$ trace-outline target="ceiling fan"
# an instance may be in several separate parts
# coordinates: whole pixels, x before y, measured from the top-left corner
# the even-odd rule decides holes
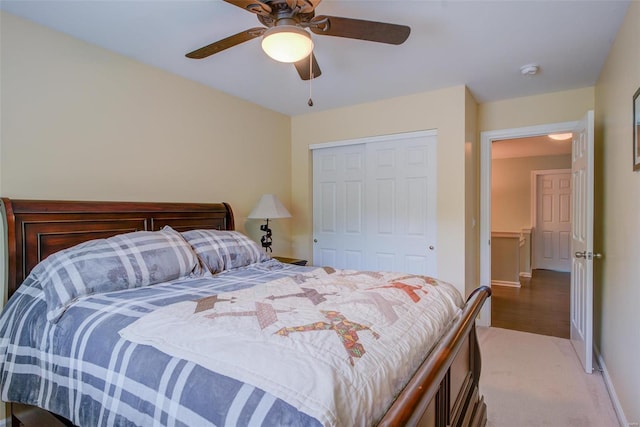
[[[196,59],[202,59],[263,35],[262,47],[269,56],[279,61],[293,63],[298,73],[303,80],[320,77],[321,71],[312,50],[313,43],[307,29],[316,34],[363,40],[397,45],[402,44],[408,37],[411,31],[408,26],[349,18],[322,15],[316,16],[315,9],[322,0],[223,0],[228,3],[256,14],[259,21],[266,27],[257,27],[246,30],[188,53],[186,57]],[[295,50],[289,43],[283,51],[278,51],[281,47],[279,39],[286,39],[287,44],[296,39],[300,47],[295,56],[290,53]]]

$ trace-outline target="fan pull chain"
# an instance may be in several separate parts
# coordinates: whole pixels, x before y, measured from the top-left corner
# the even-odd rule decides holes
[[[313,107],[312,92],[312,81],[314,77],[313,72],[313,54],[312,52],[309,56],[309,68],[310,74],[309,72],[310,77],[309,82],[309,96],[308,105],[309,107]]]

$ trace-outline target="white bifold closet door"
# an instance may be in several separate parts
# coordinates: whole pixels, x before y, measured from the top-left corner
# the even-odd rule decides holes
[[[437,257],[436,238],[436,172],[437,137],[435,132],[428,131],[369,138],[325,147],[319,146],[313,147],[313,206],[314,240],[313,265],[363,270],[395,271],[436,276]]]

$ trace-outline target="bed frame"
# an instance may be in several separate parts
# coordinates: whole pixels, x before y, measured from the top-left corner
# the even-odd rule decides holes
[[[204,204],[186,203],[41,201],[37,200],[13,200],[2,198],[2,215],[5,222],[8,284],[8,297],[12,294],[38,262],[55,252],[90,239],[104,238],[123,233],[144,230],[158,230],[167,225],[179,231],[204,228],[234,230],[234,220],[231,208],[227,203]],[[489,287],[480,287],[471,294],[461,315],[420,366],[378,425],[383,426],[413,426],[428,427],[465,426],[482,427],[487,423],[486,406],[478,390],[481,367],[480,355],[475,328],[475,320],[484,302],[490,295]],[[70,422],[40,408],[17,403],[11,403],[12,427],[51,426],[73,426]]]

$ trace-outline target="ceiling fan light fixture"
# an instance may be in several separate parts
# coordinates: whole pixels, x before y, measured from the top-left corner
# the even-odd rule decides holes
[[[301,28],[291,25],[283,25],[270,28],[263,34],[262,47],[265,53],[273,59],[280,62],[293,63],[300,61],[310,55],[313,49],[314,44],[308,32]]]

